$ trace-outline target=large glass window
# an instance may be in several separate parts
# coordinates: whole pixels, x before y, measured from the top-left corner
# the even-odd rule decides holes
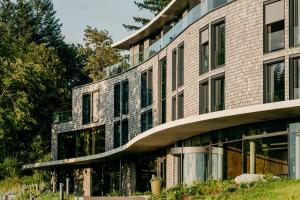
[[[264,103],[270,103],[279,101],[283,101],[285,96],[284,85],[284,65],[283,60],[279,62],[269,64],[265,64],[264,69]]]
[[[297,58],[292,58],[290,61],[290,95],[290,99],[299,99],[300,97],[300,59],[299,57]]]
[[[166,80],[167,76],[166,62],[166,58],[162,58],[164,59],[160,60],[160,93],[161,99],[160,114],[161,124],[167,123],[166,122],[166,92],[167,84]]]
[[[222,22],[215,24],[212,27],[212,68],[217,68],[225,64],[225,21],[222,21]]]
[[[94,123],[99,121],[99,107],[98,109],[99,101],[99,92],[97,91],[95,92],[93,92],[92,95],[93,100],[92,101],[92,115],[93,121]]]
[[[121,145],[125,145],[128,141],[129,137],[128,130],[128,119],[123,119],[125,120],[119,121],[114,122],[114,148],[117,148],[121,146]]]
[[[290,0],[290,46],[294,46],[295,45],[300,44],[300,13],[299,15],[300,9],[300,0]]]
[[[202,74],[208,71],[209,69],[209,42],[208,37],[209,39],[208,30],[209,29],[203,30],[205,31],[200,32],[200,74]]]
[[[212,79],[212,97],[211,108],[212,112],[224,110],[225,108],[225,80],[224,76],[220,76],[222,77],[219,77]]]
[[[284,47],[284,2],[285,1],[281,0],[279,1],[268,4],[267,3],[264,7],[264,19],[265,25],[264,30],[265,34],[264,39],[264,50],[265,52],[269,52],[281,49],[285,48]]]
[[[176,90],[177,74],[177,51],[175,48],[172,53],[172,91],[175,91]]]
[[[176,97],[175,95],[172,99],[172,121],[173,121],[177,119],[177,112],[176,107],[177,109],[176,101],[177,103],[176,98]]]
[[[128,113],[129,108],[128,107],[129,88],[129,85],[127,80],[125,81],[123,81],[122,84],[122,92],[121,90],[122,94],[122,113],[123,115],[127,115]]]
[[[128,119],[124,119],[122,122],[122,126],[121,127],[122,133],[121,144],[124,145],[128,142],[129,137],[128,128]]]
[[[201,83],[200,82],[199,95],[199,108],[200,114],[204,114],[209,112],[208,105],[209,100],[208,97],[208,81],[205,82]]]
[[[114,87],[114,117],[119,117],[120,115],[120,104],[121,88],[121,84],[119,83],[117,84],[115,84]]]
[[[184,94],[183,92],[179,94],[178,97],[178,119],[180,119],[184,118]]]
[[[89,124],[91,120],[91,95],[89,94],[84,94],[82,98],[82,124]]]
[[[144,108],[148,106],[152,105],[152,69],[150,69],[147,71],[142,73],[141,78],[141,108]]]
[[[178,51],[178,84],[177,82],[179,88],[180,87],[183,85],[184,85],[184,44],[183,44],[179,46]]]
[[[118,121],[114,123],[114,148],[116,148],[120,147],[120,140],[121,126],[120,121]]]
[[[141,132],[144,132],[152,128],[152,109],[151,109],[147,111],[146,111],[141,114]]]

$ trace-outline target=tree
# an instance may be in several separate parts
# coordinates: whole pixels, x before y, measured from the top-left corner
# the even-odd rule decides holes
[[[135,5],[141,10],[147,10],[149,11],[156,16],[157,15],[169,4],[171,0],[143,0],[143,2],[140,2],[134,1]],[[146,25],[150,20],[150,19],[139,17],[133,17],[134,21],[139,25],[129,25],[123,24],[123,27],[127,30],[129,31],[136,30],[140,29],[142,25],[143,26]]]
[[[103,78],[103,69],[108,66],[115,64],[122,61],[122,57],[119,50],[111,47],[113,41],[111,37],[108,32],[109,31],[103,30],[99,30],[95,28],[89,26],[85,29],[84,42],[85,40],[85,45],[79,49],[78,55],[84,57],[85,61],[85,65],[84,70],[89,76],[92,80],[99,80]]]

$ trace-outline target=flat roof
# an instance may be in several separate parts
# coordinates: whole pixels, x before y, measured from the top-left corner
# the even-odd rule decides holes
[[[242,125],[280,119],[291,118],[300,116],[300,100],[293,100],[289,101],[285,101],[267,104],[262,104],[239,108],[194,116],[171,122],[155,127],[137,136],[123,146],[100,154],[89,156],[69,159],[50,161],[48,162],[31,164],[22,166],[24,170],[49,169],[57,167],[88,165],[94,163],[108,162],[109,161],[117,158],[122,155],[130,155],[138,153],[145,153],[157,150],[173,144],[177,141],[186,139],[205,133],[226,128]]]
[[[178,17],[179,12],[183,10],[183,9],[187,7],[189,0],[172,0],[164,9],[147,24],[143,27],[129,36],[123,39],[112,44],[112,47],[120,49],[129,50],[131,46],[143,40],[160,29],[168,22]]]

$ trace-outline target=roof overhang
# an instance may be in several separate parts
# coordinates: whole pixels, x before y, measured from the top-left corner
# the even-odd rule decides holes
[[[150,36],[152,34],[163,27],[166,23],[174,19],[178,16],[179,12],[186,8],[188,4],[189,0],[172,0],[162,11],[147,24],[143,27],[129,36],[119,41],[112,44],[112,47],[120,49],[129,50],[131,46]]]
[[[41,169],[74,165],[74,166],[87,165],[94,163],[108,162],[109,161],[119,157],[121,155],[130,155],[134,153],[142,153],[154,151],[172,144],[178,141],[183,140],[204,133],[216,130],[247,124],[273,120],[297,117],[300,117],[300,100],[294,100],[290,101],[286,101],[274,103],[257,105],[240,108],[201,115],[189,117],[179,120],[167,123],[153,128],[137,136],[122,147],[100,154],[90,156],[71,159],[60,160],[33,164],[23,166],[23,169]]]

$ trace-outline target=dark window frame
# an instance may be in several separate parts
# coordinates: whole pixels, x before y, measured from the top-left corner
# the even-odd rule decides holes
[[[175,91],[177,87],[177,69],[178,55],[177,48],[175,48],[174,50],[173,48],[172,55],[172,91]]]
[[[92,106],[91,93],[86,93],[82,94],[82,125],[87,125],[91,123],[91,110]],[[87,101],[85,102],[85,97],[89,97],[89,101]],[[85,103],[87,103],[88,102],[87,108],[85,108],[86,104]]]
[[[300,62],[300,55],[298,54],[296,55],[294,55],[289,58],[289,99],[291,100],[298,99],[300,98],[295,97],[295,91],[294,93],[295,85],[295,70],[296,66],[294,65],[296,60],[299,60]],[[300,64],[298,67],[297,65],[298,71],[298,78],[297,76],[298,82],[299,82],[300,76]],[[299,84],[299,88],[300,88],[300,84]]]
[[[226,63],[226,22],[225,18],[222,18],[212,23],[211,28],[211,70],[212,70],[224,67]],[[224,48],[221,50],[224,50],[224,63],[220,64],[217,63],[216,54],[216,53],[218,49],[216,39],[216,27],[217,27],[223,24],[224,26]]]
[[[211,78],[211,112],[215,112],[225,110],[225,86],[226,88],[225,81],[225,75],[223,72],[222,74],[215,76]],[[215,107],[220,106],[215,104],[218,102],[215,102],[216,98],[215,96],[217,91],[216,90],[216,81],[222,79],[223,79],[223,89],[222,88],[221,91],[222,94],[222,89],[223,91],[223,94],[217,95],[221,97],[220,101],[223,101],[222,105],[221,103],[220,105],[223,106],[217,109]]]
[[[300,3],[300,1],[298,0],[289,0],[289,46],[291,47],[295,47],[300,46],[300,42],[299,43],[295,43],[295,5],[295,1],[297,1],[299,5]],[[297,14],[300,15],[300,11],[299,10]],[[298,23],[300,27],[300,20]],[[298,39],[300,40],[300,38]]]
[[[177,88],[179,88],[183,86],[184,84],[184,78],[185,72],[184,74],[185,66],[185,45],[183,41],[182,43],[178,45],[178,53],[177,57],[178,55],[177,72]]]
[[[199,114],[204,114],[209,113],[209,80],[207,79],[205,80],[200,82],[199,87]],[[203,105],[203,101],[202,101],[204,98],[203,96],[205,96],[205,98],[206,105]],[[207,87],[206,92],[203,91],[204,86],[206,86]],[[206,95],[203,95],[204,94]]]
[[[177,119],[183,119],[184,117],[184,91],[180,91],[182,92],[178,93],[177,98]]]
[[[210,66],[209,59],[210,54],[209,47],[210,43],[209,32],[209,27],[207,24],[206,26],[201,29],[200,28],[199,35],[199,75],[202,75],[210,71]],[[205,49],[204,46],[207,47],[207,55],[208,53],[207,62],[207,70],[203,65],[203,61],[204,61],[203,57],[203,53]],[[204,31],[208,30],[208,41],[204,43],[202,43],[202,36],[201,36]]]
[[[158,83],[160,90],[160,100],[159,98],[160,106],[160,123],[163,124],[167,122],[167,113],[166,115],[167,108],[166,110],[167,104],[166,100],[167,96],[167,60],[165,56],[164,58],[160,59],[159,64],[159,85]],[[164,66],[164,71],[163,71],[162,67],[163,68]],[[165,79],[164,81],[163,83],[163,79]]]

